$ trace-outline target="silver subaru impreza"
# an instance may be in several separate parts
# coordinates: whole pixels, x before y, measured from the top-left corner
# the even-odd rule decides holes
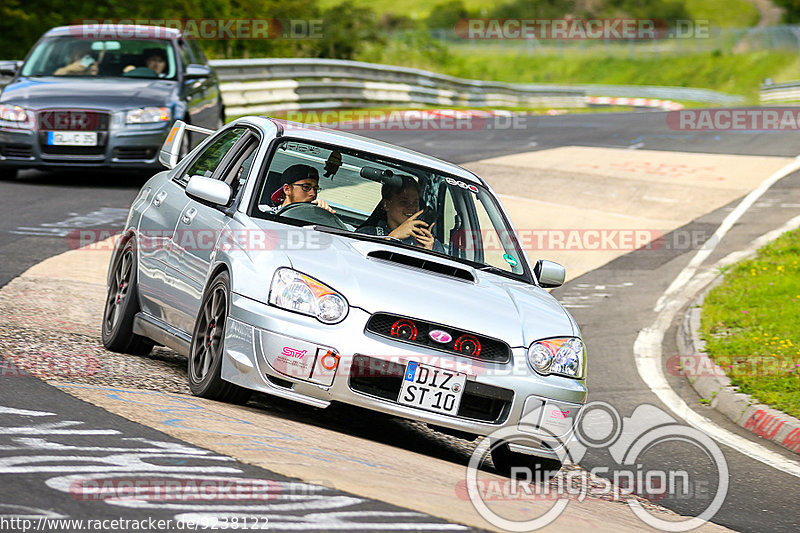
[[[585,347],[574,319],[545,289],[563,284],[564,268],[544,260],[530,263],[498,198],[485,181],[463,168],[402,148],[350,134],[262,117],[243,117],[210,134],[191,154],[177,161],[184,133],[198,128],[177,122],[161,149],[161,161],[169,168],[149,179],[135,199],[109,267],[108,292],[102,327],[103,342],[110,351],[145,353],[159,343],[187,356],[190,390],[200,397],[243,403],[254,390],[319,407],[340,402],[426,423],[439,431],[473,438],[511,427],[528,438],[505,441],[491,451],[496,466],[504,471],[516,465],[549,470],[559,467],[563,449],[587,396]]]

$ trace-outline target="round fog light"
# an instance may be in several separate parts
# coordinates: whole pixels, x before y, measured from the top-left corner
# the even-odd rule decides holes
[[[553,360],[553,353],[545,346],[539,343],[532,345],[528,352],[528,359],[531,365],[537,372],[546,373],[549,369]]]
[[[342,297],[335,294],[328,294],[321,297],[318,301],[318,307],[317,318],[322,321],[328,323],[332,323],[337,322],[343,318],[347,311],[347,306]]]

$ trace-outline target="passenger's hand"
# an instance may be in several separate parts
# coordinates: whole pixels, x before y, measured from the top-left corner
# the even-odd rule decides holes
[[[325,201],[321,199],[318,198],[314,200],[311,203],[334,214],[336,213],[336,211],[330,207],[328,203]]]
[[[425,227],[428,225],[419,226],[415,228],[413,235],[414,238],[420,246],[429,250],[433,250],[434,241],[434,237],[431,231],[435,223],[435,222],[428,227]]]
[[[421,220],[417,220],[417,217],[423,213],[423,209],[412,215],[392,231],[388,235],[401,240],[414,236],[415,229],[419,227],[427,227],[427,224]]]

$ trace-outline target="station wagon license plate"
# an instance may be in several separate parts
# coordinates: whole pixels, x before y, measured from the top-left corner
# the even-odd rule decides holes
[[[419,363],[411,360],[407,365],[397,402],[401,404],[455,416],[458,410],[465,386],[466,374],[447,370]]]
[[[56,131],[47,132],[47,145],[64,146],[97,146],[97,132]]]

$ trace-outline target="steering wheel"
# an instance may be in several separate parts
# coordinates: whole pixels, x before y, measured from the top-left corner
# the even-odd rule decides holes
[[[286,216],[286,213],[292,211],[292,216],[286,217],[307,222],[346,230],[349,229],[341,220],[339,217],[329,211],[309,202],[300,202],[287,205],[276,211],[275,216]]]

